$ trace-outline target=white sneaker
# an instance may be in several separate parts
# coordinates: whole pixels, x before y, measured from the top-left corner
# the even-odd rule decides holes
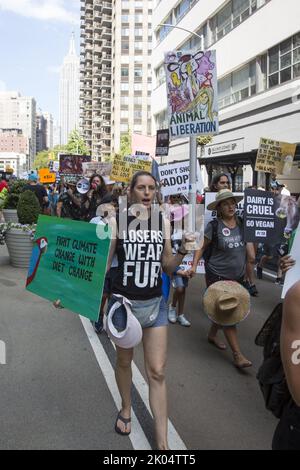
[[[184,314],[178,316],[177,321],[181,324],[179,325],[187,327],[191,326],[191,324],[186,318],[184,315]]]
[[[170,323],[176,323],[177,319],[177,316],[176,309],[170,305],[169,308],[168,315],[168,319]]]

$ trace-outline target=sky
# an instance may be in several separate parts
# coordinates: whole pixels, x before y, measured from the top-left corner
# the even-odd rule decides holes
[[[19,91],[22,96],[31,96],[35,98],[37,103],[37,110],[41,109],[44,112],[50,112],[58,120],[58,105],[59,69],[63,62],[64,56],[68,53],[71,34],[74,29],[76,42],[76,51],[79,56],[80,30],[80,0],[0,0],[0,91]]]

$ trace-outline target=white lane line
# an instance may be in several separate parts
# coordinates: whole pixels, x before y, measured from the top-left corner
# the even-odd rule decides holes
[[[92,347],[101,370],[103,374],[116,405],[119,411],[121,403],[119,394],[115,379],[114,371],[103,347],[89,319],[80,316],[83,325]],[[132,430],[129,436],[135,450],[147,450],[151,449],[150,445],[135,414],[133,411],[132,420]],[[152,416],[148,398],[149,394],[149,388],[147,383],[134,362],[132,363],[133,383],[150,414]],[[187,448],[177,432],[174,426],[170,420],[168,420],[168,438],[170,449],[175,450],[186,450]],[[112,344],[115,349],[115,345],[112,342]],[[148,444],[148,448],[144,446]]]
[[[114,370],[98,337],[94,330],[90,320],[84,317],[80,316],[80,319],[82,323],[93,350],[110,392],[118,410],[121,408],[121,402],[120,397],[115,379]],[[133,410],[132,411],[132,430],[129,436],[134,450],[151,450],[151,447],[137,418]],[[112,427],[115,425],[112,422]]]

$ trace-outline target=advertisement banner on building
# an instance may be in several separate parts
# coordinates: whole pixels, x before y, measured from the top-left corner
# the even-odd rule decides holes
[[[165,129],[163,130],[159,130],[157,131],[156,142],[156,148],[155,155],[158,156],[167,156],[169,151],[169,129]]]
[[[103,176],[109,176],[111,172],[112,168],[112,163],[108,162],[83,162],[82,164],[83,172],[83,176],[87,177],[91,177],[93,174],[97,174]]]
[[[281,198],[276,197],[273,193],[269,192],[249,189],[251,190],[245,190],[244,207],[244,238],[246,242],[274,244],[279,243],[283,235],[283,230],[282,219],[275,214],[281,214],[278,211],[280,204]]]
[[[207,134],[212,135],[218,134],[219,130],[218,113],[217,79],[216,60],[216,54],[214,50],[205,52],[199,50],[193,54],[179,51],[172,51],[165,54],[165,64],[169,121],[170,139]]]
[[[59,172],[63,175],[83,175],[83,169],[82,164],[85,162],[91,162],[91,156],[84,155],[66,154],[59,154]]]
[[[178,163],[162,165],[159,166],[159,177],[161,185],[161,190],[163,197],[167,196],[179,194],[188,194],[189,190],[189,178],[190,172],[189,165],[189,161],[183,161]],[[197,162],[197,193],[202,195],[203,187],[203,183],[201,175],[200,170],[199,164]]]
[[[113,162],[112,169],[110,176],[111,179],[120,182],[129,183],[132,177],[136,172],[141,171],[146,171],[151,173],[152,163],[151,161],[140,159],[136,156],[127,156],[123,157],[119,155],[116,155]]]
[[[27,290],[52,302],[59,300],[62,306],[71,310],[92,320],[98,320],[110,243],[110,230],[105,226],[47,216],[40,216],[38,222],[26,285]]]
[[[287,176],[291,174],[292,167],[296,149],[296,144],[292,144],[284,142],[277,141],[265,138],[261,138],[258,150],[256,162],[255,171],[261,171],[267,173],[273,173],[277,175],[283,175]]]

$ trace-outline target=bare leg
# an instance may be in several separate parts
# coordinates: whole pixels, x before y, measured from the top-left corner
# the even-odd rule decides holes
[[[175,289],[173,294],[172,305],[173,308],[176,308],[177,300],[178,300],[178,296],[177,289]]]
[[[240,348],[237,335],[237,330],[235,326],[231,326],[233,327],[225,327],[223,331],[233,353],[234,358],[234,362],[237,367],[248,367],[252,365],[251,362],[246,359],[243,355],[240,350]]]
[[[222,342],[218,340],[217,335],[218,331],[222,328],[220,326],[214,323],[212,323],[208,335],[208,341],[213,344],[219,349],[224,350],[226,349],[226,345]]]
[[[133,349],[126,349],[120,348],[116,346],[117,353],[117,357],[115,373],[116,380],[122,402],[121,415],[125,418],[130,418],[131,414],[131,395],[132,375],[131,364],[133,356]],[[127,424],[127,429],[125,429],[125,424],[119,419],[117,425],[122,432],[129,431],[130,424]]]
[[[178,288],[177,292],[178,300],[178,307],[177,314],[179,315],[183,314],[185,299],[185,288],[183,287],[179,288]]]
[[[167,394],[165,378],[165,371],[167,351],[167,329],[166,325],[161,327],[147,328],[143,330],[143,344],[144,350],[145,368],[149,383],[149,398],[151,410],[153,414],[154,420],[157,448],[160,450],[165,450],[170,448],[168,447],[167,432],[168,419],[167,412]]]

